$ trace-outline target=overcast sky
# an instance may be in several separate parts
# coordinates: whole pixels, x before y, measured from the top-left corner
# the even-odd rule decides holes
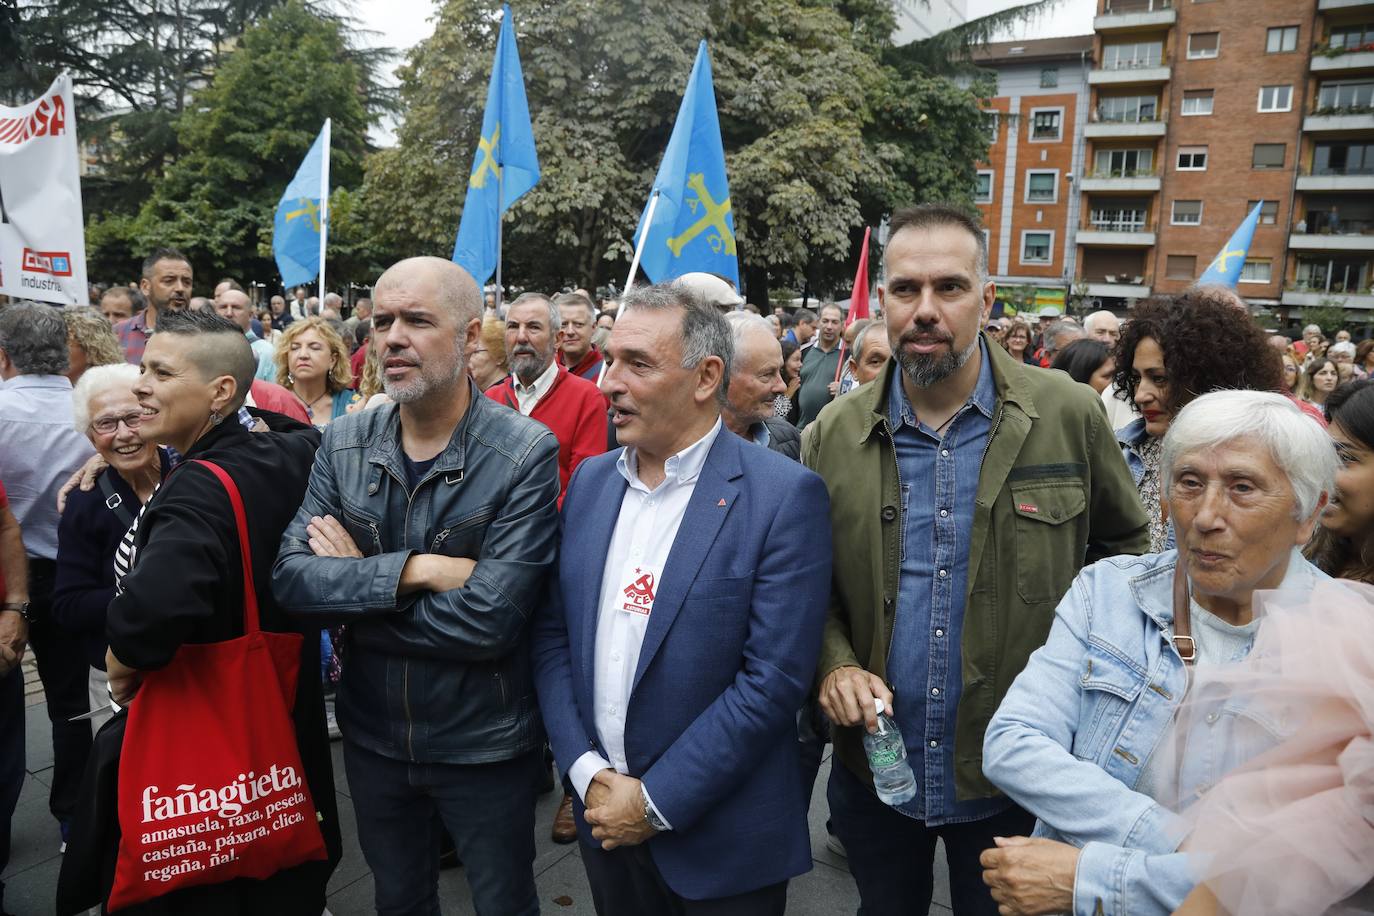
[[[354,0],[353,10],[365,27],[377,33],[373,43],[396,48],[404,52],[432,34],[434,25],[431,19],[437,6],[436,0]],[[1008,39],[1050,37],[1090,33],[1097,0],[1061,0],[1059,6],[1052,12],[1031,23],[1019,33],[1001,36]],[[972,18],[1017,5],[1021,0],[968,0],[968,14]],[[391,143],[391,126],[387,125],[373,131],[373,141],[385,145]]]

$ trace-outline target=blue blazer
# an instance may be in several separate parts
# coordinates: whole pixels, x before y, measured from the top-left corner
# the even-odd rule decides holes
[[[821,478],[801,465],[722,429],[710,450],[668,558],[645,636],[626,715],[625,748],[630,774],[642,780],[656,807],[673,828],[646,841],[669,888],[686,899],[716,899],[778,883],[811,869],[805,790],[798,753],[796,714],[812,683],[829,599],[832,554],[827,490]],[[583,461],[571,479],[561,517],[565,528],[557,571],[548,599],[536,613],[532,636],[537,693],[554,754],[564,772],[587,750],[600,751],[593,711],[594,654],[602,574],[627,484],[616,468],[619,450]],[[583,843],[596,845],[575,797],[576,824]]]

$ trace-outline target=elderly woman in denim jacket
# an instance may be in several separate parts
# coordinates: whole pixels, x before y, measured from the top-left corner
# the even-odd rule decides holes
[[[1225,390],[1199,397],[1179,412],[1163,442],[1159,474],[1179,549],[1144,556],[1109,558],[1083,570],[1059,605],[1048,640],[1017,678],[987,729],[983,770],[991,781],[1039,819],[1032,838],[1007,838],[983,854],[984,876],[1004,914],[1168,914],[1178,907],[1196,882],[1175,815],[1230,769],[1280,738],[1281,725],[1248,717],[1243,706],[1222,706],[1173,736],[1174,714],[1198,671],[1244,658],[1260,623],[1252,618],[1251,598],[1258,589],[1307,590],[1326,577],[1297,550],[1308,541],[1331,491],[1338,464],[1333,447],[1282,394]],[[1192,626],[1175,625],[1175,569],[1181,560],[1186,573],[1178,598]],[[1186,749],[1180,757],[1158,750],[1168,737]]]

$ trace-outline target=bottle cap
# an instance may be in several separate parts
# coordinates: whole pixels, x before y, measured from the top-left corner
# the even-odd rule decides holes
[[[883,699],[874,697],[875,712],[881,716],[885,710],[885,705]]]

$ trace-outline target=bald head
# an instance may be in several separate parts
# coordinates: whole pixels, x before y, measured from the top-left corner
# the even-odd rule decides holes
[[[214,301],[214,308],[217,313],[238,325],[245,332],[250,329],[253,311],[250,299],[243,291],[229,288],[219,293]]]
[[[423,301],[448,310],[456,318],[459,329],[481,316],[482,298],[477,285],[469,273],[452,261],[436,257],[423,256],[402,260],[386,270],[378,280],[373,290],[373,301],[379,304],[384,298],[393,300],[398,298]]]

